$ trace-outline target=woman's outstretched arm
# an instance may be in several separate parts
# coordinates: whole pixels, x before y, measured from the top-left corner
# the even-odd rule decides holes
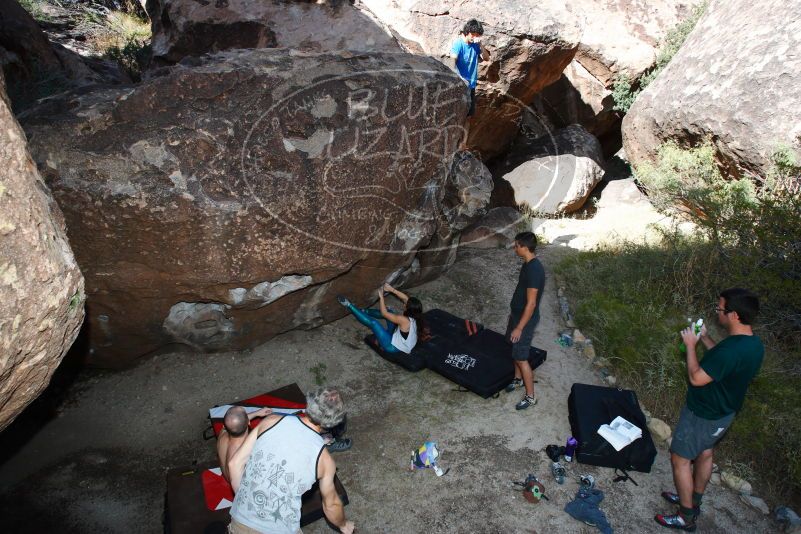
[[[388,311],[384,299],[384,291],[383,288],[378,290],[379,303],[379,307],[382,317],[402,328],[402,331],[408,331],[410,323],[408,318],[403,315],[395,314]]]
[[[393,294],[400,300],[401,300],[405,305],[409,298],[406,294],[394,288],[389,284],[385,283],[382,290]]]

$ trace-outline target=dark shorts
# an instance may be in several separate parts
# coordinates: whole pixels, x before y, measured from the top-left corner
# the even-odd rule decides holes
[[[536,327],[539,321],[539,314],[535,312],[534,316],[530,319],[523,329],[521,336],[518,342],[512,344],[512,356],[514,360],[523,361],[527,361],[529,357],[531,344]],[[508,321],[506,333],[506,337],[508,340],[512,332],[519,322],[520,318],[520,314],[511,313]]]
[[[687,460],[694,460],[705,450],[713,448],[715,444],[719,442],[730,426],[734,418],[734,413],[717,420],[708,420],[697,416],[684,405],[671,442],[670,451]]]

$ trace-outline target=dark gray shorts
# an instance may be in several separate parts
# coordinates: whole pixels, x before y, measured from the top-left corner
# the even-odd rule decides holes
[[[512,356],[514,360],[523,361],[527,361],[529,357],[531,344],[535,330],[540,318],[539,313],[535,312],[534,316],[530,319],[523,329],[520,339],[517,343],[512,343]],[[506,337],[508,341],[512,331],[517,325],[521,316],[513,313],[510,314],[507,326]]]
[[[694,461],[704,450],[711,449],[724,435],[733,421],[735,414],[730,414],[718,420],[708,420],[697,416],[691,412],[685,404],[683,408],[671,442],[670,451],[683,458]]]

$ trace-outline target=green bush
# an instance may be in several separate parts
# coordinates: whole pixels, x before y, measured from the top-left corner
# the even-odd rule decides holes
[[[134,82],[141,81],[142,71],[150,57],[151,49],[150,44],[136,37],[127,37],[125,42],[120,46],[115,45],[110,47],[106,50],[105,57],[118,62],[131,78]]]
[[[148,21],[128,13],[112,11],[103,22],[103,36],[97,39],[95,45],[99,50],[105,50],[103,56],[107,58],[118,62],[134,81],[140,81],[143,69],[149,60],[151,52],[150,40],[151,36],[151,30]]]
[[[639,94],[648,86],[667,65],[678,51],[705,11],[707,6],[707,2],[703,2],[693,8],[689,16],[669,31],[661,41],[654,66],[647,70],[635,83],[625,74],[618,75],[613,82],[612,96],[614,103],[613,109],[620,112],[627,113]]]
[[[38,22],[50,22],[53,18],[45,12],[44,8],[45,0],[18,0],[19,4]]]
[[[773,156],[773,168],[764,179],[734,179],[720,173],[710,143],[688,151],[668,143],[659,149],[656,164],[638,167],[636,175],[659,208],[694,224],[695,231],[690,236],[677,230],[664,231],[659,245],[629,244],[580,253],[563,261],[556,269],[575,301],[576,320],[591,335],[600,355],[609,359],[624,384],[635,389],[654,415],[675,423],[686,389],[686,371],[678,333],[689,317],[711,319],[719,291],[729,286],[749,287],[760,296],[762,307],[756,331],[766,344],[766,360],[727,439],[720,446],[721,457],[759,475],[757,482],[767,494],[776,496],[788,492],[801,499],[801,334],[801,172],[792,152],[784,147]],[[709,325],[717,340],[726,335],[713,324]]]

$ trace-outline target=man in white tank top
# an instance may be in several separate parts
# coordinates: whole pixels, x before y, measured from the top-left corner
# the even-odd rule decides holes
[[[307,409],[302,417],[271,415],[265,418],[249,435],[229,463],[228,468],[235,497],[231,513],[232,520],[227,531],[231,534],[295,534],[300,531],[301,496],[318,480],[324,512],[328,520],[346,534],[353,534],[354,524],[346,519],[343,505],[334,486],[335,464],[320,435],[321,429],[333,427],[341,421],[345,414],[344,405],[338,391],[331,388],[320,388],[307,394]]]

